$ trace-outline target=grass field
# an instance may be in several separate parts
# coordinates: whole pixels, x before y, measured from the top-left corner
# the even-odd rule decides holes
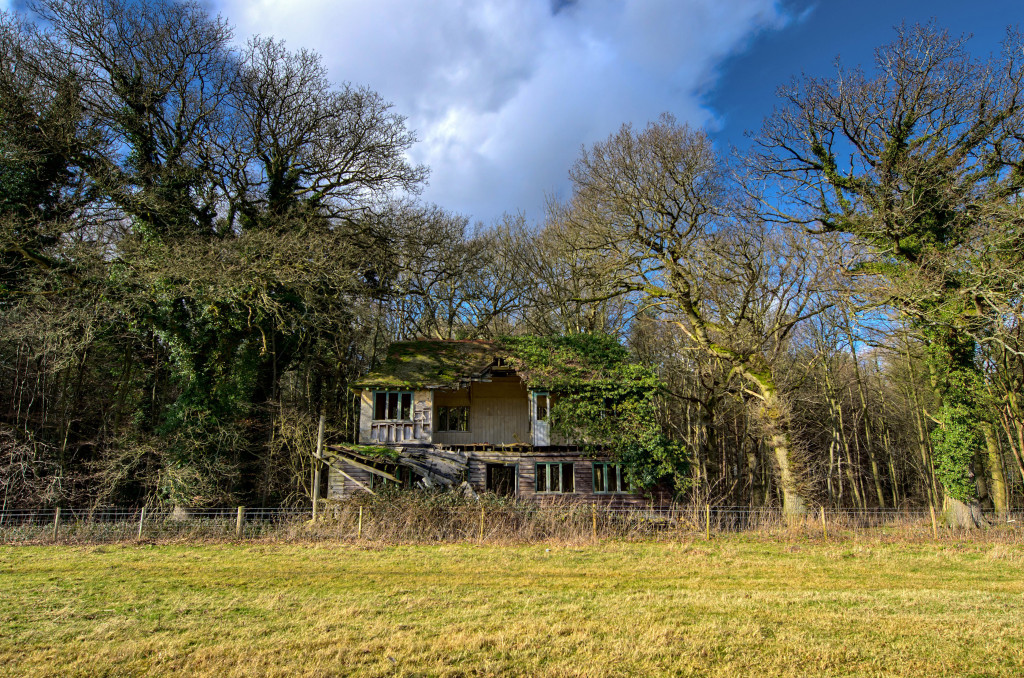
[[[605,543],[598,545],[479,546],[475,545],[362,547],[336,544],[117,545],[96,547],[0,547],[0,675],[105,675],[174,674],[222,676],[277,675],[510,675],[587,676],[642,675],[1021,675],[1024,671],[1024,547],[1002,544],[917,544],[785,542],[740,536],[685,543]]]

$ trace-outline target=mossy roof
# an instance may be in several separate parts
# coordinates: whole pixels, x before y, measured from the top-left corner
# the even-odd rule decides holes
[[[355,384],[359,388],[395,389],[408,390],[431,388],[457,388],[469,381],[486,377],[496,358],[505,358],[509,366],[533,389],[576,390],[581,385],[622,378],[622,373],[617,369],[629,363],[627,353],[614,338],[606,335],[579,334],[560,337],[504,337],[495,341],[471,340],[418,340],[393,343],[389,348],[387,357],[381,365]]]
[[[435,387],[456,388],[462,383],[482,376],[502,351],[494,342],[478,340],[416,340],[393,343],[389,348],[387,357],[381,365],[355,384],[361,388],[402,389],[419,389]]]

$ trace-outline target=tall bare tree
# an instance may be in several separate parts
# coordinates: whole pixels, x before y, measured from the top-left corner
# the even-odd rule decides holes
[[[638,133],[626,124],[618,133],[584,151],[570,173],[575,190],[566,214],[578,230],[588,236],[587,248],[618,273],[616,293],[641,293],[685,336],[692,347],[727,364],[727,381],[738,380],[758,404],[756,411],[764,439],[773,452],[785,511],[803,513],[812,494],[799,443],[794,439],[791,424],[791,406],[775,375],[775,366],[797,324],[818,311],[818,291],[830,268],[818,249],[799,232],[769,227],[738,203],[726,166],[713,150],[709,138],[665,115]]]

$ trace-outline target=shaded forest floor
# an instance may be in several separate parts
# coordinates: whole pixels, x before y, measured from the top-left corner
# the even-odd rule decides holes
[[[536,544],[525,546],[361,546],[341,544],[258,544],[51,546],[0,547],[0,675],[123,675],[127,674],[252,675],[811,675],[1019,675],[1024,669],[1024,546],[999,543],[890,543],[882,540],[830,543],[811,539],[776,541],[748,535],[669,543]]]

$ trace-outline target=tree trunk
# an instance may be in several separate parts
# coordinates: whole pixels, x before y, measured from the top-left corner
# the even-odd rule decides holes
[[[972,529],[987,526],[988,522],[984,518],[980,502],[976,499],[968,503],[946,495],[944,499],[943,511],[946,522],[949,526],[967,529]]]
[[[788,405],[769,380],[765,379],[754,381],[760,386],[763,400],[761,412],[763,423],[767,430],[766,440],[772,450],[778,470],[778,487],[782,496],[783,512],[787,515],[804,515],[807,511],[807,505],[801,485],[800,469],[790,430],[789,411]]]
[[[793,462],[791,458],[792,450],[790,436],[786,433],[773,435],[770,440],[779,470],[779,483],[783,498],[783,512],[787,515],[802,515],[807,513],[806,503],[799,490]]]
[[[985,423],[982,428],[986,443],[987,457],[987,465],[989,473],[989,494],[996,512],[1000,517],[1005,516],[1008,506],[1005,477],[1002,462],[1002,457],[996,432],[991,424]]]

